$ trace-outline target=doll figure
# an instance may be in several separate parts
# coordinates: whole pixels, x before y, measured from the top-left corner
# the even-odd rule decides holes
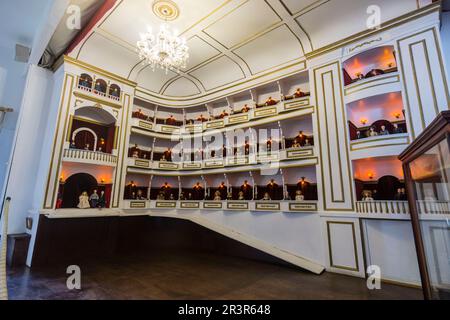
[[[87,192],[84,192],[80,195],[79,199],[79,203],[77,207],[80,209],[87,209],[91,208],[89,201],[89,197]]]
[[[98,191],[96,190],[94,190],[92,195],[89,198],[89,200],[91,208],[96,208],[98,204],[99,198]]]

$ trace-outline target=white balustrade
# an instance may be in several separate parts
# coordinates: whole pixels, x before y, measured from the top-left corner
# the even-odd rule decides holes
[[[117,163],[117,156],[110,154],[101,152],[97,152],[88,150],[74,149],[65,149],[63,155],[64,157],[64,161],[76,162],[96,164],[102,165],[115,166]]]
[[[426,215],[450,215],[450,202],[448,201],[422,201],[418,200],[417,203],[419,214]]]
[[[398,215],[400,216],[405,215],[409,215],[409,207],[407,201],[358,201],[356,204],[357,212],[361,214],[376,215]]]

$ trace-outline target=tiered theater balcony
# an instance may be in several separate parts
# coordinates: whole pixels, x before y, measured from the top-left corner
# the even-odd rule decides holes
[[[347,104],[347,110],[349,121],[349,126],[350,146],[352,159],[361,159],[367,157],[397,155],[410,143],[410,137],[405,119],[403,103],[401,92],[392,92],[387,94],[376,95],[352,102]]]

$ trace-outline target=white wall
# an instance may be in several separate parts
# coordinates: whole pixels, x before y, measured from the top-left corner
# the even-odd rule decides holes
[[[363,220],[363,227],[365,239],[364,242],[366,246],[365,251],[366,253],[367,265],[376,265],[380,267],[382,279],[416,285],[420,285],[420,277],[412,229],[410,221]]]
[[[443,57],[445,61],[444,62],[446,66],[447,70],[447,75],[449,75],[450,73],[450,12],[449,12],[442,13],[441,36],[442,42]],[[449,90],[450,88],[450,82],[449,84]]]
[[[15,43],[32,48],[30,62],[37,63],[65,10],[68,0],[44,0],[38,1],[16,0],[14,1],[0,1],[0,105],[13,108],[14,112],[6,116],[4,124],[0,128],[0,198],[3,199],[5,180],[9,160],[11,153],[17,121],[19,116],[28,67],[26,63],[15,62]]]
[[[41,162],[41,157],[43,150],[43,146],[46,140],[45,137],[47,122],[52,120],[49,116],[53,86],[53,75],[50,71],[34,66],[30,66],[25,86],[24,95],[18,122],[18,132],[15,142],[16,144],[10,170],[10,174],[6,191],[6,196],[10,196],[12,199],[10,210],[9,229],[10,234],[25,232],[25,219],[36,198],[35,186],[43,173],[39,166]]]
[[[12,47],[4,47],[4,42],[0,47],[0,105],[9,107],[14,109],[14,113],[8,113],[4,121],[3,125],[0,125],[0,193],[3,188],[5,178],[16,125],[21,104],[22,96],[26,78],[27,65],[23,63],[14,62],[15,52]]]

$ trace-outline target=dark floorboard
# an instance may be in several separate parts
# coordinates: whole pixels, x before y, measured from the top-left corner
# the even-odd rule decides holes
[[[370,291],[366,288],[365,280],[361,279],[327,273],[317,276],[301,270],[284,266],[232,257],[211,254],[171,251],[156,254],[152,256],[140,255],[90,262],[80,264],[82,275],[82,289],[78,291],[69,291],[66,286],[65,267],[22,269],[9,270],[8,277],[10,300],[69,299],[154,299],[158,300],[165,299],[250,299],[383,299],[421,299],[422,291],[388,284],[382,284],[382,290]]]

